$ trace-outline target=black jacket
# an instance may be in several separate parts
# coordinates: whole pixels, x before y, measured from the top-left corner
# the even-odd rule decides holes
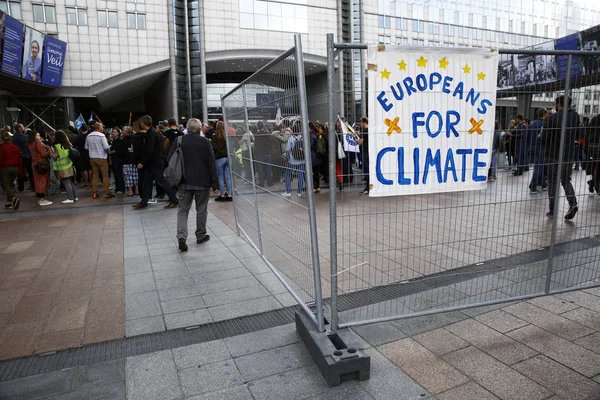
[[[213,150],[210,141],[204,137],[194,134],[189,134],[182,137],[181,147],[183,151],[185,173],[184,178],[184,183],[191,186],[215,189],[219,187],[218,178]],[[168,159],[172,156],[177,148],[177,142],[172,144],[169,154]]]
[[[164,157],[163,142],[160,135],[154,128],[150,127],[145,133],[141,156],[141,163],[144,168],[160,167],[164,167]]]
[[[546,162],[557,162],[559,157],[560,139],[563,111],[559,111],[549,116],[544,122],[541,138],[541,142],[544,146]],[[584,136],[584,131],[580,124],[580,117],[576,111],[568,110],[567,115],[564,154],[563,161],[567,162],[571,162],[575,160],[575,142]]]
[[[173,144],[177,137],[182,136],[183,134],[183,132],[182,132],[175,128],[175,129],[169,128],[171,129],[167,129],[164,133],[164,136],[168,138],[171,145],[172,144]]]

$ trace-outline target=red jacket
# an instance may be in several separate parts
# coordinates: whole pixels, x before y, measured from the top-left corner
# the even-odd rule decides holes
[[[23,175],[23,169],[21,152],[17,146],[11,143],[5,143],[0,145],[0,169],[11,166],[15,167],[19,167],[19,176]]]

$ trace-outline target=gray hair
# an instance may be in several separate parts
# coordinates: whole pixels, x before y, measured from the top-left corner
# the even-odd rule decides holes
[[[199,134],[201,131],[202,126],[202,122],[199,119],[195,118],[191,118],[187,123],[186,127],[189,133]]]
[[[129,133],[133,133],[133,128],[130,126],[123,126],[122,131],[124,134],[126,130]]]

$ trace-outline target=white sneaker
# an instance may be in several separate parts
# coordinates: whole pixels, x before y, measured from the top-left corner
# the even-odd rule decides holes
[[[80,201],[79,200],[77,197],[73,200],[76,202]]]
[[[302,193],[297,193],[298,198],[299,197],[302,197]]]
[[[157,200],[154,198],[151,199],[147,202],[150,204],[157,204]]]
[[[45,206],[54,204],[53,203],[53,202],[46,200],[42,200],[44,201],[40,201],[37,203],[41,206]]]
[[[68,199],[61,202],[63,204],[70,204],[74,203],[74,200]]]
[[[285,192],[281,194],[281,196],[286,197],[291,197],[291,193]]]

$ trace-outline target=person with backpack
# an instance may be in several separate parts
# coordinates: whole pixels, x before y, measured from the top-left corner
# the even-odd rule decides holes
[[[285,171],[285,180],[286,192],[281,195],[285,197],[291,197],[291,189],[292,173],[296,171],[298,178],[297,196],[301,197],[304,184],[305,166],[305,154],[304,143],[301,130],[300,123],[295,123],[292,127],[292,134],[286,145],[286,151],[289,156],[288,159],[288,165]]]
[[[309,122],[309,132],[311,140],[311,150],[313,169],[313,173],[314,193],[320,193],[320,176],[322,173],[325,178],[327,173],[326,168],[327,164],[327,142],[323,134],[323,129],[320,125]]]

